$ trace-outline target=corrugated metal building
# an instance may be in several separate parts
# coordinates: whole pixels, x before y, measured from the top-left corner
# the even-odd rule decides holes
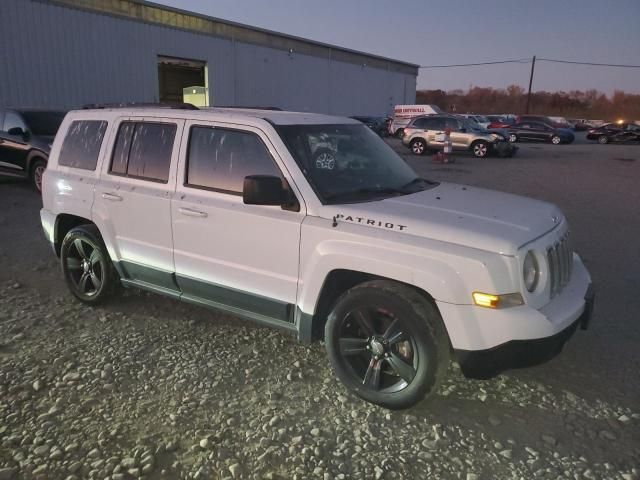
[[[2,0],[0,7],[0,105],[57,108],[71,108],[90,103],[174,101],[189,93],[210,105],[274,106],[286,109],[346,115],[373,115],[391,113],[394,104],[414,104],[418,66],[411,64],[188,12],[137,0]]]

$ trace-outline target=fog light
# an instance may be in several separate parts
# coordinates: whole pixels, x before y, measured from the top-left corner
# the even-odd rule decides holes
[[[505,294],[499,295],[490,294],[479,292],[474,292],[472,294],[475,305],[487,308],[497,309],[523,305],[524,303],[522,296],[518,293]]]

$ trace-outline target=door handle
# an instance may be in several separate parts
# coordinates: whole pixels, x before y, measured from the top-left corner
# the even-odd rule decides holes
[[[178,209],[180,213],[186,216],[196,217],[200,217],[203,218],[208,216],[209,215],[205,212],[199,211],[188,208],[182,207]]]
[[[101,195],[104,199],[112,201],[122,201],[123,199],[122,197],[117,195],[105,192]]]

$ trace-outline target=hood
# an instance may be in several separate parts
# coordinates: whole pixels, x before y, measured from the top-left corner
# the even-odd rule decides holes
[[[563,214],[552,204],[520,196],[463,185],[443,183],[434,188],[409,195],[365,203],[327,206],[327,211],[336,216],[337,222],[355,223],[371,227],[397,231],[407,234],[513,256],[521,246],[547,233],[563,221]]]

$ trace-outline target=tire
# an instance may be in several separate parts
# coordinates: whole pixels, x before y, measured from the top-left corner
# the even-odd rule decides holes
[[[427,145],[424,139],[420,138],[419,138],[412,140],[410,146],[411,146],[411,150],[414,155],[423,155],[427,153]]]
[[[563,142],[562,141],[560,137],[556,135],[553,135],[550,140],[552,144],[557,145],[558,145]]]
[[[364,400],[394,410],[409,408],[424,399],[432,396],[446,375],[450,359],[450,346],[445,327],[437,310],[428,300],[412,288],[387,280],[376,280],[363,283],[350,289],[339,298],[329,315],[325,328],[325,341],[329,358],[337,376],[347,388]]]
[[[478,158],[482,158],[486,157],[489,151],[489,145],[487,142],[483,141],[475,141],[471,146],[471,150],[474,156]]]
[[[394,135],[394,136],[398,138],[402,138],[404,131],[404,129],[402,128],[398,128],[400,129],[397,129]]]
[[[38,192],[41,193],[42,191],[42,176],[46,168],[47,163],[45,159],[39,158],[35,158],[32,162],[30,169],[30,179],[32,187]]]
[[[68,287],[72,294],[85,304],[96,305],[102,303],[112,296],[120,283],[118,275],[114,268],[98,229],[93,225],[84,225],[71,229],[62,241],[60,257],[63,274]]]
[[[518,138],[516,134],[515,133],[511,133],[509,136],[509,142],[514,143],[516,143],[518,140]]]
[[[609,143],[609,138],[605,135],[600,135],[597,140],[599,144],[604,144],[602,145]]]

